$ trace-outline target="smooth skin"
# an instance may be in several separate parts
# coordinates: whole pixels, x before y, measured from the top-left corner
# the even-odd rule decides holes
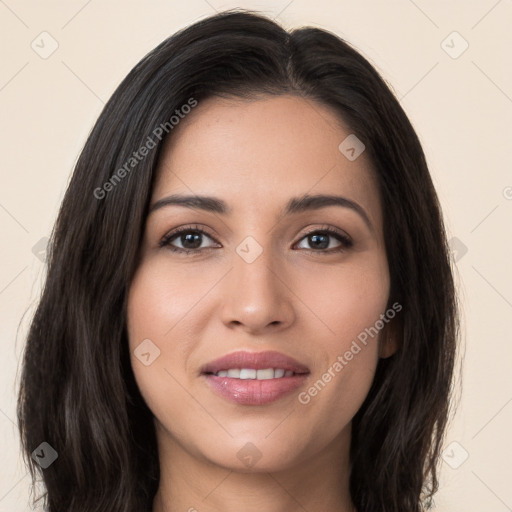
[[[227,512],[354,511],[349,492],[351,422],[370,389],[379,357],[389,357],[397,348],[388,339],[389,323],[306,405],[299,403],[298,394],[308,390],[367,327],[373,326],[386,309],[391,285],[383,235],[381,202],[371,164],[365,151],[354,161],[349,161],[337,147],[351,132],[330,109],[316,102],[289,95],[250,100],[212,98],[200,103],[173,131],[160,162],[150,205],[172,194],[210,196],[223,200],[232,213],[224,214],[176,205],[157,208],[148,215],[141,250],[140,263],[130,287],[128,305],[128,332],[134,374],[142,395],[154,415],[162,476],[152,512]],[[274,402],[263,406],[236,404],[212,392],[199,368],[223,355],[242,349],[257,352],[277,349],[309,367],[311,373],[303,386]],[[352,208],[333,206],[282,215],[288,200],[308,194],[340,195],[359,205],[366,212],[370,225]],[[161,354],[147,367],[133,354],[137,346],[147,338],[159,348]],[[250,235],[262,249],[262,253],[250,264],[235,249]],[[332,228],[353,241],[348,248],[332,234],[315,239],[307,233]],[[262,456],[251,468],[236,456],[243,446]],[[167,246],[160,241],[180,226],[190,226],[191,233],[167,238]],[[208,232],[193,239],[194,228]],[[188,253],[172,251],[170,247],[193,250]]]

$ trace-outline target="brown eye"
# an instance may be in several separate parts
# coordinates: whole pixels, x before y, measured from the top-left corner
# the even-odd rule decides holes
[[[205,231],[196,227],[185,226],[172,231],[163,238],[160,243],[160,247],[166,247],[173,251],[178,252],[189,253],[194,252],[198,253],[204,250],[213,248],[214,246],[201,247],[202,244],[205,238],[212,240],[214,239]]]
[[[301,240],[305,240],[309,247],[301,247],[312,252],[325,253],[329,254],[333,252],[340,252],[353,246],[353,242],[345,235],[332,229],[322,229],[313,231],[306,234]],[[332,239],[336,240],[339,244],[332,247]]]

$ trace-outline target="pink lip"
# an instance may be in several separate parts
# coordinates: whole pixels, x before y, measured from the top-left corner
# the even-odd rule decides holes
[[[201,373],[206,379],[212,390],[227,399],[241,405],[262,405],[270,403],[286,395],[304,383],[310,373],[307,367],[290,357],[275,351],[258,352],[239,351],[227,355],[207,364],[201,369]],[[279,368],[293,371],[295,375],[265,380],[249,379],[240,379],[216,376],[216,372],[234,368],[260,369],[273,368]]]
[[[233,378],[216,376],[212,374],[204,375],[208,383],[215,392],[227,399],[241,405],[263,405],[273,402],[286,395],[304,383],[307,378],[308,374],[298,374],[288,377],[277,378],[265,380],[248,379],[244,380]]]

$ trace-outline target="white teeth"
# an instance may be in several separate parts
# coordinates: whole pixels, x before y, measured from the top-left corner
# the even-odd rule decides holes
[[[242,379],[255,379],[257,375],[257,371],[254,369],[241,369],[240,372],[239,378]]]
[[[292,376],[294,372],[290,370],[285,370],[280,368],[276,369],[271,368],[263,369],[251,369],[243,368],[241,369],[231,369],[218,371],[215,375],[221,377],[227,377],[245,380],[250,379],[263,380],[267,380],[275,378],[279,378]]]
[[[259,380],[264,380],[273,379],[275,371],[271,368],[267,369],[258,369],[256,373],[256,378]]]

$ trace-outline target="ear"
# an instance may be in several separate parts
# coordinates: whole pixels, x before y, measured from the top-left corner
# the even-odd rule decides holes
[[[387,324],[385,330],[384,328],[379,339],[379,357],[383,359],[391,357],[398,349],[401,343],[401,336],[402,330],[399,318],[395,318]]]

